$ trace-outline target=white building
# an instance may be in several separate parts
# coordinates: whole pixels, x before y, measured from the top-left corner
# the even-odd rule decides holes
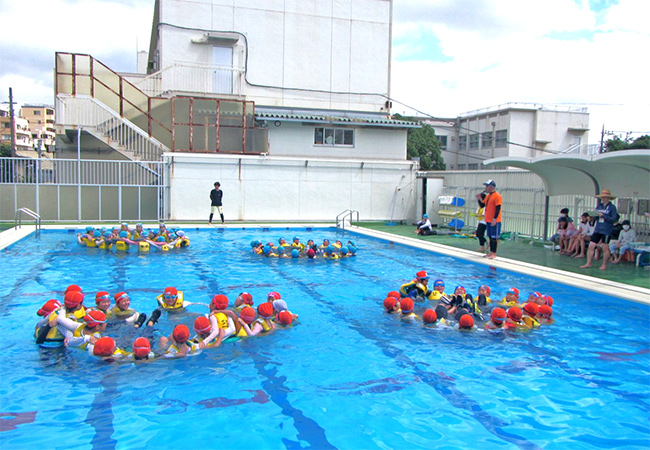
[[[516,103],[511,103],[460,114],[455,120],[447,122],[437,121],[430,121],[437,135],[447,141],[443,156],[448,170],[468,170],[483,169],[482,161],[492,158],[508,156],[527,157],[538,157],[561,153],[572,153],[585,154],[591,151],[587,143],[589,127],[589,115],[586,108],[572,108],[544,105]]]
[[[57,120],[59,124],[57,151],[59,157],[98,159],[166,160],[172,167],[167,200],[170,219],[191,220],[206,217],[208,192],[216,180],[222,183],[227,220],[331,220],[344,209],[357,210],[361,219],[405,219],[412,216],[417,164],[406,159],[406,132],[417,124],[389,119],[392,0],[295,0],[273,1],[249,0],[156,0],[146,74],[119,75],[90,56],[65,53],[57,53]]]

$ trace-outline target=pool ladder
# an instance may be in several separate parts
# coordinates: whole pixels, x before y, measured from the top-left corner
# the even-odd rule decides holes
[[[14,228],[22,227],[22,217],[21,212],[35,219],[35,225],[37,230],[40,230],[41,226],[41,219],[40,215],[27,208],[21,208],[15,211],[15,219]]]
[[[352,221],[354,215],[356,214],[356,226],[359,226],[359,211],[357,210],[346,209],[346,210],[340,213],[336,217],[336,224],[337,228],[345,229],[346,225],[346,220],[347,218],[347,225],[350,225]]]

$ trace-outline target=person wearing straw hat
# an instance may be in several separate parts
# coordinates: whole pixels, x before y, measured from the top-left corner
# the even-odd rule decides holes
[[[600,247],[603,253],[603,260],[600,269],[606,270],[608,261],[610,256],[609,241],[613,231],[613,226],[619,217],[616,207],[610,202],[615,198],[608,189],[603,189],[599,195],[596,195],[597,200],[596,211],[598,216],[596,225],[593,233],[590,242],[587,252],[587,262],[580,268],[587,268],[591,267],[591,263],[595,253],[596,247]]]

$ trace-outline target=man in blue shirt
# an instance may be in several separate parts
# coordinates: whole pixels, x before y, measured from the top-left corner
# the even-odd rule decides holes
[[[580,268],[589,268],[593,259],[596,247],[600,247],[603,253],[603,260],[600,269],[605,271],[610,256],[609,241],[613,231],[613,224],[617,221],[619,216],[616,208],[611,201],[616,198],[612,196],[608,189],[603,189],[600,195],[596,195],[597,199],[596,211],[598,216],[597,221],[587,252],[587,262]]]

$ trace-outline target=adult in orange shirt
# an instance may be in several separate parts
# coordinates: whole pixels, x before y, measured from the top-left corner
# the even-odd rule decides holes
[[[486,233],[489,239],[490,252],[483,257],[490,259],[496,258],[497,247],[501,231],[501,220],[502,198],[500,194],[496,190],[496,184],[493,180],[489,180],[483,183],[487,195],[484,201],[485,205],[485,209]]]

